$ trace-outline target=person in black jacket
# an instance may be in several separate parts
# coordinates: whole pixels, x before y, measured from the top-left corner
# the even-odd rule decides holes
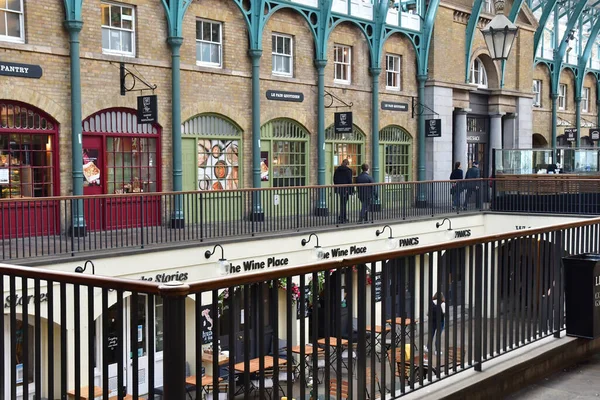
[[[360,213],[360,217],[359,222],[367,222],[367,213],[371,203],[373,196],[374,186],[370,185],[366,186],[362,186],[358,188],[358,196],[360,200],[362,205]],[[369,165],[365,163],[361,165],[362,173],[358,176],[356,180],[357,184],[368,184],[375,183],[373,179],[368,173],[369,169]]]
[[[460,204],[461,186],[459,182],[453,182],[451,187],[451,191],[453,208],[454,209],[458,208]],[[455,162],[454,168],[450,176],[450,180],[463,180],[463,170],[460,168],[461,164],[460,162]]]
[[[333,180],[334,185],[348,185],[352,184],[352,179],[353,175],[352,170],[348,167],[349,163],[348,159],[344,159],[341,165],[336,169],[334,173]],[[343,223],[348,222],[346,210],[349,197],[352,192],[352,187],[348,186],[344,187],[336,188],[335,191],[338,195],[340,200],[340,213],[338,219],[338,223]]]
[[[464,209],[467,209],[468,204],[471,194],[475,193],[476,197],[476,204],[477,208],[481,208],[481,200],[479,190],[479,181],[466,182],[466,192],[464,202]],[[477,161],[473,161],[471,169],[470,167],[465,175],[465,179],[478,179],[481,177],[479,168],[478,167],[479,165]]]

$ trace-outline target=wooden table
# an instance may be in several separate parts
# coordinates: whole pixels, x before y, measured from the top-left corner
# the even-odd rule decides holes
[[[202,377],[201,381],[201,385],[202,387],[212,385],[214,380],[212,375],[206,375]],[[197,379],[195,375],[186,378],[186,384],[197,386]],[[220,382],[224,379],[218,377],[218,382]]]
[[[372,326],[366,326],[366,332],[370,333],[375,331],[375,343],[371,343],[370,339],[371,335],[369,334],[367,337],[367,354],[370,354],[371,351],[375,351],[378,344],[381,348],[381,336],[383,332],[391,332],[391,327],[387,326],[383,327],[379,325],[376,325],[374,331]],[[381,356],[376,351],[376,355],[379,361]]]
[[[306,345],[304,346],[293,346],[291,350],[295,354],[301,355],[302,347],[304,350],[304,364],[306,368],[309,372],[308,376],[310,376],[310,372],[312,366],[310,362],[310,357],[314,355],[316,350],[316,355],[322,354],[326,351],[322,348],[310,345]],[[301,365],[299,362],[295,369],[295,373],[300,374]]]
[[[260,371],[260,362],[261,358],[257,358],[256,358],[249,361],[249,366],[248,373],[254,373]],[[261,357],[264,361],[264,369],[269,369],[274,367],[274,360],[272,356],[266,355],[268,356]],[[234,365],[235,371],[240,372],[246,372],[245,362],[241,362]],[[286,365],[288,360],[280,358],[279,361],[279,365]]]
[[[202,363],[205,370],[205,375],[215,375],[215,371],[213,369],[214,353],[210,353],[202,352]],[[229,362],[229,358],[223,354],[219,354],[218,363],[219,366],[227,365]]]
[[[405,325],[407,326],[413,324],[411,323],[415,323],[415,324],[419,322],[418,320],[414,320],[414,321],[409,318],[396,317],[395,320],[395,324],[398,325]],[[385,322],[391,325],[393,320],[391,319],[389,319]]]
[[[80,388],[80,394],[79,399],[83,400],[92,400],[98,397],[102,397],[103,393],[102,388],[97,386],[94,386],[93,391],[94,397],[91,399],[88,397],[89,393],[89,386],[85,386]],[[71,399],[75,399],[75,389],[74,389],[67,391],[68,398]]]
[[[337,337],[329,337],[329,346],[332,347],[336,347],[338,346],[338,342]],[[322,339],[318,339],[317,343],[321,345],[327,345],[326,338],[320,338]],[[342,346],[347,346],[348,344],[348,340],[346,339],[341,339],[340,344]]]

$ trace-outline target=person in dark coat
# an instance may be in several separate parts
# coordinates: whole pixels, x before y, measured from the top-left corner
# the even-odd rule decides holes
[[[481,199],[479,193],[479,188],[480,182],[476,181],[466,182],[466,192],[464,202],[464,208],[466,211],[468,204],[469,200],[472,194],[475,193],[476,199],[477,208],[481,208]],[[473,161],[471,169],[470,167],[465,175],[465,179],[478,179],[481,177],[479,168],[478,167],[479,165],[477,161]]]
[[[443,293],[437,292],[431,299],[429,307],[429,314],[428,318],[429,322],[429,346],[435,349],[436,353],[440,350],[437,345],[436,334],[440,337],[444,329],[445,321],[446,305]],[[429,348],[425,347],[425,351],[427,352]],[[440,344],[442,343],[440,339]]]
[[[453,182],[451,187],[451,191],[453,208],[454,209],[458,208],[460,204],[461,186],[460,182]],[[461,164],[460,162],[455,162],[454,168],[450,176],[450,180],[463,180],[463,170],[460,168]]]
[[[334,172],[333,181],[334,185],[348,185],[352,184],[352,179],[353,175],[352,170],[348,167],[349,163],[348,159],[344,159],[341,164]],[[349,186],[345,187],[336,188],[335,191],[338,194],[340,202],[340,213],[338,219],[338,223],[343,223],[348,222],[346,210],[349,197],[352,192],[352,187]]]
[[[367,213],[373,198],[374,185],[369,185],[367,186],[360,186],[358,189],[358,196],[360,200],[362,205],[360,213],[360,217],[359,222],[367,221]],[[357,184],[370,184],[375,182],[368,172],[369,170],[369,165],[365,163],[361,165],[362,173],[358,176],[356,180]]]

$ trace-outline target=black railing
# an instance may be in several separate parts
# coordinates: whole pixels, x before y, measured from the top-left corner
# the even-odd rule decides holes
[[[13,199],[0,199],[0,260],[11,260],[68,254],[72,255],[99,251],[173,244],[181,244],[227,237],[243,237],[339,226],[345,224],[368,223],[390,220],[403,220],[434,216],[453,212],[451,189],[452,183],[448,181],[418,182],[365,185],[302,187],[173,193],[147,193],[97,196]],[[462,202],[457,208],[457,212],[481,210],[487,203],[479,201],[485,191],[468,191],[468,182],[463,182],[462,194],[473,192],[468,202]],[[72,207],[83,207],[86,229],[73,229],[72,216],[82,214]],[[324,195],[327,213],[317,208]],[[363,201],[366,213],[361,216]]]
[[[599,251],[600,218],[579,222],[351,258],[277,269],[188,284],[178,283],[162,286],[153,283],[0,265],[0,290],[5,300],[5,318],[1,319],[0,357],[7,363],[0,363],[0,396],[7,398],[66,398],[69,393],[73,396],[132,398],[162,394],[164,399],[204,398],[281,398],[317,398],[321,395],[343,398],[396,398],[471,367],[481,371],[486,361],[544,337],[559,334],[564,325],[563,255]]]

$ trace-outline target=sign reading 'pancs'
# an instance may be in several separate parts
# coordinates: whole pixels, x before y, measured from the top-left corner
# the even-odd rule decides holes
[[[138,96],[137,100],[138,104],[137,113],[137,117],[138,123],[154,123],[158,122],[158,118],[157,95],[145,95],[143,96]]]
[[[336,134],[346,134],[352,132],[353,123],[352,116],[352,112],[339,112],[334,114],[334,130]]]
[[[441,119],[429,119],[425,121],[425,131],[426,137],[441,137]]]

